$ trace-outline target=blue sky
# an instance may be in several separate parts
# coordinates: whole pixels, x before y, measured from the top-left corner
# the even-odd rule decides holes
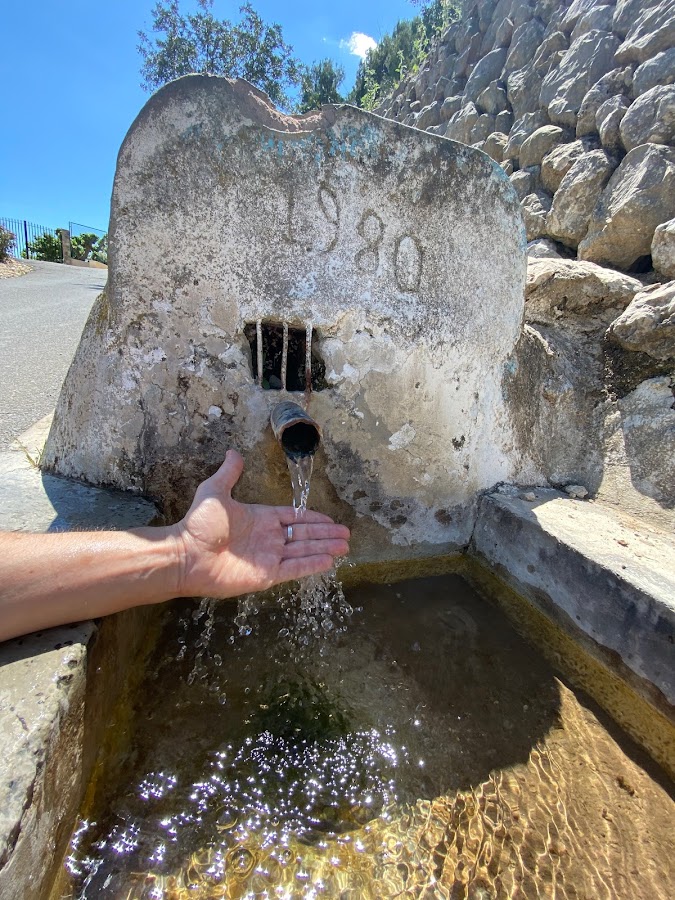
[[[125,133],[149,96],[140,88],[140,57],[136,50],[138,29],[149,30],[154,0],[118,0],[81,5],[65,4],[47,0],[20,3],[16,0],[4,0],[0,17],[0,82],[3,88],[0,133],[0,217],[19,218],[52,227],[66,227],[70,221],[107,230],[111,189],[117,153]],[[407,0],[344,0],[335,4],[304,0],[285,3],[273,0],[253,0],[253,6],[265,20],[281,24],[287,42],[303,62],[310,63],[328,56],[344,66],[347,75],[343,90],[352,87],[359,59],[347,46],[353,34],[367,35],[376,41],[392,29],[399,19],[414,17],[418,10]],[[238,19],[239,2],[215,0],[213,13],[220,18]],[[182,9],[195,8],[195,0],[181,0]]]

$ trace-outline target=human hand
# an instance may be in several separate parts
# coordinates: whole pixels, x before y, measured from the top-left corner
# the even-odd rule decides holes
[[[242,504],[232,499],[231,492],[243,470],[243,459],[235,450],[229,450],[220,469],[197,489],[192,505],[183,519],[172,528],[180,553],[178,596],[206,596],[226,598],[269,588],[279,583],[326,571],[332,567],[334,558],[348,554],[349,528],[335,523],[326,515],[308,510],[302,521],[298,521],[293,507]],[[289,524],[293,526],[293,540],[287,541]]]

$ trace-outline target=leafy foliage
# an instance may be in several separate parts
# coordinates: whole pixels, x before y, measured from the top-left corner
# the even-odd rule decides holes
[[[107,264],[107,234],[100,237],[94,233],[83,233],[71,237],[71,256],[75,259],[85,261],[89,259]]]
[[[62,245],[60,235],[60,230],[57,229],[54,233],[46,232],[36,238],[28,243],[28,254],[25,249],[21,252],[24,258],[28,257],[40,260],[54,262],[63,262]]]
[[[178,0],[159,0],[152,11],[153,23],[151,36],[142,31],[138,33],[140,41],[138,49],[143,59],[142,67],[143,87],[149,91],[155,90],[172,79],[191,73],[211,74],[245,78],[268,94],[275,104],[288,106],[287,90],[298,84],[300,77],[300,66],[292,54],[292,48],[285,43],[280,25],[267,25],[247,1],[240,9],[241,18],[238,23],[216,19],[212,13],[213,0],[198,0],[199,12],[192,14],[182,15]]]
[[[15,235],[10,231],[1,226],[0,227],[0,262],[4,261],[10,256],[10,251],[14,245],[15,241]]]
[[[432,0],[426,3],[416,2],[421,8],[421,14],[410,20],[399,21],[390,35],[385,35],[377,46],[370,51],[359,66],[354,87],[348,100],[366,109],[373,109],[381,100],[395,89],[406,74],[417,71],[428,53],[432,39],[451,23],[459,18],[459,0]]]
[[[302,113],[319,108],[324,104],[345,102],[339,92],[339,88],[345,77],[344,69],[327,58],[302,69],[300,83],[301,94],[297,110]]]

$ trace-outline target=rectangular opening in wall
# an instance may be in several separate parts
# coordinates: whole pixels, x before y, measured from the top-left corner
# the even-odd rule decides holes
[[[318,349],[318,337],[315,329],[300,328],[277,322],[263,321],[255,323],[246,323],[244,333],[250,347],[253,378],[266,390],[286,390],[292,392],[305,391],[307,386],[307,360],[310,359],[311,375],[310,382],[312,390],[319,391],[328,386],[325,380],[325,365],[320,356]],[[310,353],[307,352],[307,334],[311,334],[311,344]],[[259,366],[262,370],[259,378]],[[259,349],[259,338],[262,344]]]

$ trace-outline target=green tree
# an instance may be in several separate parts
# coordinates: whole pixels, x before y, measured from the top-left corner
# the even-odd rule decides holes
[[[216,19],[212,13],[213,0],[198,0],[199,12],[183,15],[178,0],[159,0],[152,11],[153,21],[151,36],[143,31],[138,32],[140,42],[138,49],[143,61],[141,69],[143,87],[151,92],[171,80],[190,73],[211,74],[245,78],[268,94],[277,105],[288,106],[288,90],[298,84],[300,76],[299,64],[294,57],[290,46],[285,43],[281,28],[278,24],[267,25],[247,1],[240,9],[241,18],[238,23]]]
[[[378,45],[369,52],[358,68],[354,87],[349,96],[349,101],[370,110],[394,90],[406,74],[417,71],[427,55],[432,39],[448,25],[459,18],[459,0],[431,0],[427,2],[413,0],[414,4],[421,7],[421,13],[410,20],[399,21],[391,34],[384,36]]]
[[[339,88],[345,77],[345,72],[342,66],[337,65],[331,59],[327,58],[308,67],[303,67],[301,72],[300,87],[301,92],[297,110],[302,113],[319,108],[324,104],[333,103],[343,103],[344,99],[339,92]]]
[[[29,242],[27,246],[28,254],[25,249],[21,252],[24,259],[29,257],[34,259],[55,262],[62,262],[63,258],[61,238],[59,228],[54,233],[46,232]]]
[[[94,233],[82,233],[82,234],[71,236],[71,257],[79,260],[86,261],[90,256],[95,246],[99,242],[99,237]]]

